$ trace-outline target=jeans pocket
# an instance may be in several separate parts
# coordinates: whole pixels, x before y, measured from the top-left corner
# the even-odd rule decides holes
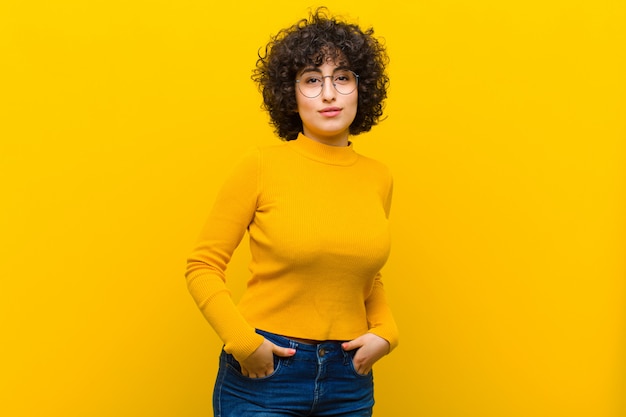
[[[352,351],[348,352],[349,356],[348,361],[348,365],[350,370],[356,377],[363,378],[371,378],[372,376],[372,370],[371,370],[366,374],[362,374],[357,371],[355,366],[354,363],[354,357],[356,353],[357,349]]]
[[[282,366],[282,362],[280,357],[274,355],[274,370],[270,374],[263,377],[257,378],[253,378],[243,375],[240,364],[234,357],[234,356],[222,350],[223,360],[223,364],[228,371],[242,379],[249,381],[262,381],[267,380],[273,377],[278,373]]]

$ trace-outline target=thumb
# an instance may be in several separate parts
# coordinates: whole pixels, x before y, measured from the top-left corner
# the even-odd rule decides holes
[[[296,352],[296,350],[292,348],[286,348],[275,345],[273,345],[273,349],[272,351],[276,356],[283,357],[288,357],[293,356]]]
[[[342,348],[346,351],[350,351],[362,347],[363,343],[361,341],[361,336],[357,338],[347,342],[342,343]]]

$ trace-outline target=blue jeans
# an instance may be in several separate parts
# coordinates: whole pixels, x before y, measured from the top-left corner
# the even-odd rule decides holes
[[[261,378],[249,378],[242,375],[240,366],[233,356],[222,350],[219,369],[213,396],[213,404],[215,417],[342,417],[371,417],[374,403],[373,390],[373,376],[371,372],[367,375],[361,375],[356,372],[352,361],[355,351],[345,352],[342,348],[340,342],[329,342],[313,345],[299,343],[282,336],[258,330],[257,332],[276,345],[296,349],[296,354],[288,358],[274,357],[274,371],[271,375]]]

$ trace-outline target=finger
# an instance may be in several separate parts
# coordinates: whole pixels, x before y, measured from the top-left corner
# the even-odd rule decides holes
[[[363,346],[363,344],[360,337],[359,338],[346,342],[342,343],[342,348],[347,351],[357,349]]]
[[[359,374],[362,375],[366,375],[368,372],[366,367],[358,366],[357,364],[353,363],[355,371]]]
[[[285,348],[274,345],[273,348],[273,352],[276,356],[283,357],[288,357],[293,356],[296,352],[296,350],[292,348]]]
[[[247,369],[242,367],[241,370],[241,374],[246,377],[251,378],[260,378],[264,376],[266,376],[270,373],[264,372],[266,373],[255,371],[251,371]]]
[[[362,358],[355,356],[353,359],[353,365],[355,369],[359,374],[364,375],[368,374],[371,369],[371,364],[367,362],[364,358]],[[358,351],[357,354],[358,356]]]

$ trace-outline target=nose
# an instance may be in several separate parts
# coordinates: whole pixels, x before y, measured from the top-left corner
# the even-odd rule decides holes
[[[322,93],[321,93],[323,101],[332,101],[335,99],[336,95],[336,90],[333,84],[333,76],[324,76],[324,81],[322,85]]]

